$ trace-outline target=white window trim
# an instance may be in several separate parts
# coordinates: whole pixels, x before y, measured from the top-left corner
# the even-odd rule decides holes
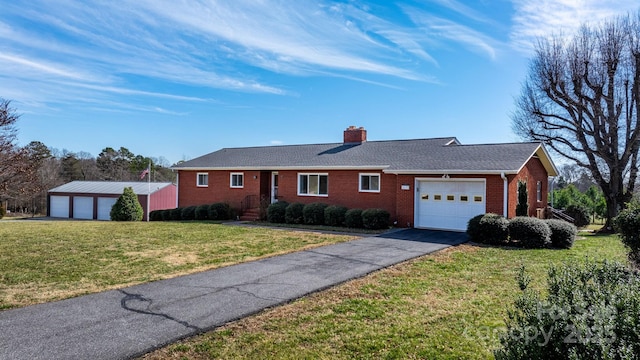
[[[208,177],[209,173],[205,172],[198,172],[196,176],[196,183],[197,187],[208,187]],[[200,177],[201,175],[205,175],[207,179],[207,184],[200,184]]]
[[[379,173],[360,173],[358,177],[359,181],[359,192],[378,193],[380,193],[381,185],[381,177]],[[378,178],[378,189],[376,190],[368,190],[362,189],[362,177],[365,176],[369,176],[369,177],[373,176],[377,176]]]
[[[244,173],[242,172],[234,172],[230,173],[230,187],[233,188],[243,188],[244,186]],[[234,175],[237,176],[239,176],[238,175],[242,177],[242,184],[241,186],[233,185],[233,179]]]
[[[328,197],[328,186],[329,188],[328,181],[328,173],[298,173],[297,176],[297,195],[300,196],[324,197]],[[327,178],[327,194],[317,194],[301,193],[300,190],[300,177],[303,176],[314,176],[317,175],[318,177],[322,176],[326,176]],[[320,181],[319,177],[318,179],[318,183]]]

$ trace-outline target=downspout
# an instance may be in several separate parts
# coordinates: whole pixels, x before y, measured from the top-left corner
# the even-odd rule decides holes
[[[504,172],[500,172],[502,173],[500,175],[503,180],[503,216],[508,219],[508,186],[507,177],[506,177]]]

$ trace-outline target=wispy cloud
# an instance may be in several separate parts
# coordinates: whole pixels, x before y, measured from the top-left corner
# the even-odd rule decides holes
[[[536,38],[548,36],[553,33],[561,33],[569,34],[573,33],[584,23],[595,23],[619,15],[639,10],[638,0],[539,0],[535,1],[523,0],[513,0],[514,9],[513,22],[513,27],[510,38],[514,47],[525,52],[531,51]]]

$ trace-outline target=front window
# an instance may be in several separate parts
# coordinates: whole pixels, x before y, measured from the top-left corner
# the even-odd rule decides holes
[[[244,185],[243,178],[243,173],[231,173],[230,178],[230,187],[233,188],[243,188],[243,183]]]
[[[359,192],[380,192],[380,174],[360,174],[359,187]]]
[[[542,183],[543,182],[539,181],[537,183],[537,201],[540,202],[542,201]]]
[[[299,174],[298,183],[298,195],[324,196],[328,195],[328,174]]]
[[[197,176],[197,186],[200,187],[207,187],[208,185],[208,173],[198,173]]]

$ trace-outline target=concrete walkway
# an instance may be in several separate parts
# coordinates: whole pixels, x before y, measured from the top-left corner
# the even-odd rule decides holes
[[[0,359],[124,359],[137,356],[180,339],[203,332],[265,309],[367,274],[382,268],[467,241],[466,234],[409,229],[241,264],[176,278],[39,305],[0,312]]]

